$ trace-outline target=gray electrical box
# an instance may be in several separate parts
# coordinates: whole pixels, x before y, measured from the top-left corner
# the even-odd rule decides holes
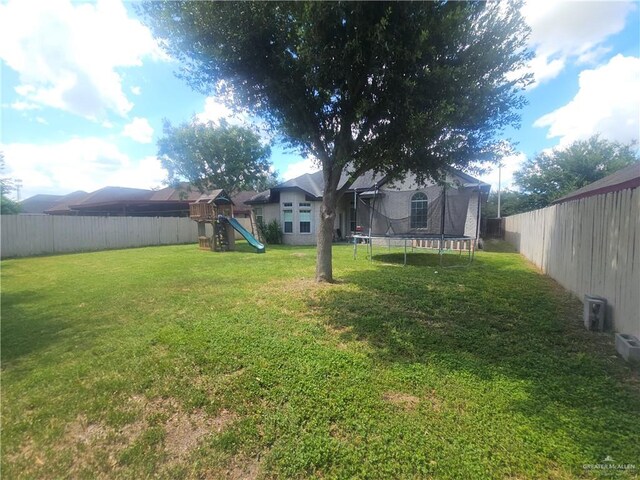
[[[583,317],[585,328],[589,330],[598,331],[604,331],[606,326],[606,320],[607,300],[601,297],[590,295],[585,295],[584,300],[584,306]]]

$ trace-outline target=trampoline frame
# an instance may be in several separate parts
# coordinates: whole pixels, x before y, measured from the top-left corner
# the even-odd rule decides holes
[[[403,266],[407,265],[407,242],[411,241],[411,252],[413,253],[415,248],[431,248],[429,247],[416,247],[414,241],[425,240],[438,241],[438,245],[439,263],[442,268],[450,268],[468,266],[472,264],[475,256],[475,248],[476,240],[469,236],[452,236],[432,234],[433,235],[372,235],[356,234],[351,236],[354,246],[353,255],[354,261],[357,257],[358,240],[366,240],[368,260],[373,261],[373,244],[372,240],[383,239],[387,239],[389,252],[391,249],[391,240],[399,240],[404,242],[404,257]],[[460,265],[442,266],[443,253],[448,250],[445,246],[446,241],[455,242],[463,241],[468,245],[467,252],[467,263]],[[459,250],[460,257],[463,250]]]

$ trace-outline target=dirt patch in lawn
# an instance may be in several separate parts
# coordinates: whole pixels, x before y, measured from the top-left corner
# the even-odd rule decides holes
[[[417,407],[420,402],[419,398],[413,395],[408,394],[399,392],[387,392],[382,395],[383,400],[387,402],[397,406],[405,410],[409,411],[413,410]]]
[[[129,448],[144,439],[144,434],[148,429],[161,427],[164,432],[162,442],[149,448],[162,448],[167,462],[161,469],[182,463],[202,442],[207,435],[221,432],[238,417],[232,412],[223,409],[215,416],[210,416],[202,409],[186,410],[173,398],[162,398],[149,400],[142,396],[134,396],[129,399],[127,410],[132,410],[137,416],[136,420],[120,428],[115,428],[101,422],[89,421],[83,413],[65,427],[63,435],[52,448],[52,452],[55,456],[68,454],[73,452],[68,474],[75,476],[88,471],[94,472],[97,477],[108,477],[122,468],[120,461],[121,454]],[[38,470],[45,462],[38,456],[39,447],[30,439],[25,441],[18,451],[8,456],[9,462],[25,466],[34,477],[40,477]],[[254,478],[248,476],[232,478]]]
[[[259,477],[261,470],[261,461],[260,456],[249,457],[245,455],[240,454],[233,457],[223,465],[218,467],[210,468],[202,472],[198,478],[209,479],[242,480],[254,480]]]
[[[133,436],[142,432],[152,423],[151,418],[160,418],[159,422],[165,431],[164,448],[169,457],[173,459],[180,459],[185,457],[198,446],[203,437],[209,434],[221,432],[225,427],[236,419],[236,415],[224,409],[215,417],[210,417],[203,410],[198,409],[188,412],[182,409],[178,403],[172,398],[164,398],[149,400],[140,396],[134,396],[131,400],[141,411],[141,417],[138,421],[126,426],[122,431],[128,433],[129,441],[134,440]]]
[[[166,432],[165,443],[165,449],[172,457],[181,458],[187,456],[191,450],[197,447],[203,437],[214,432],[219,433],[230,423],[235,419],[235,415],[226,410],[222,410],[216,417],[212,418],[208,416],[200,410],[188,414],[181,412],[177,412],[166,422],[164,427]]]
[[[103,425],[98,423],[89,423],[85,415],[79,415],[75,421],[69,424],[66,430],[66,436],[73,439],[76,442],[84,444],[90,444],[100,439],[108,437],[109,429]]]
[[[229,468],[225,473],[224,477],[228,480],[253,480],[258,477],[260,470],[260,461],[258,457],[249,458],[241,456],[233,459]]]

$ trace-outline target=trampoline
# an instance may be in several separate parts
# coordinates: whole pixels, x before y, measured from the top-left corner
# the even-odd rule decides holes
[[[355,216],[359,224],[351,236],[353,243],[353,257],[357,258],[359,244],[366,244],[369,260],[373,262],[373,251],[374,245],[391,248],[392,244],[403,248],[404,265],[406,266],[408,249],[424,248],[438,250],[439,262],[442,267],[444,254],[453,251],[458,253],[460,257],[465,256],[465,264],[456,266],[468,266],[473,262],[479,225],[481,196],[480,184],[473,187],[442,183],[425,187],[412,193],[410,204],[410,215],[398,217],[398,211],[402,212],[402,207],[398,208],[397,191],[389,190],[382,192],[377,188],[366,192],[354,193]],[[475,218],[475,236],[471,236],[465,223]],[[476,191],[478,196],[477,207],[469,203]],[[391,197],[385,202],[382,198],[386,196]]]
[[[399,235],[370,235],[356,234],[352,236],[354,248],[353,253],[353,258],[356,259],[358,250],[359,240],[363,241],[367,248],[367,256],[371,262],[373,259],[373,251],[374,241],[378,240],[387,241],[387,245],[389,252],[391,249],[391,241],[400,242],[403,249],[403,266],[407,265],[407,250],[409,245],[413,254],[415,248],[424,248],[437,249],[440,257],[440,265],[444,268],[450,268],[456,266],[469,266],[473,261],[475,250],[475,239],[468,236],[455,236],[419,235],[415,236]],[[457,251],[461,257],[464,252],[467,260],[465,264],[459,265],[443,266],[442,262],[443,256],[447,251]]]

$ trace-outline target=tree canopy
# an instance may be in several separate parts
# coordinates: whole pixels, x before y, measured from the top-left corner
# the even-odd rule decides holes
[[[261,143],[260,136],[249,128],[231,125],[223,121],[218,125],[211,123],[187,122],[175,127],[165,119],[163,130],[164,135],[158,142],[158,155],[164,168],[169,172],[169,182],[175,183],[186,179],[201,190],[211,190],[220,188],[232,193],[242,190],[263,190],[272,186],[275,180],[275,175],[271,170],[270,147]]]
[[[15,190],[14,180],[3,175],[0,179],[0,214],[16,214],[21,212],[20,204],[10,199],[8,195]],[[5,164],[4,153],[0,151],[0,174],[4,174]]]
[[[622,168],[640,160],[636,142],[625,144],[604,139],[596,135],[586,140],[580,140],[573,143],[566,148],[540,153],[528,160],[524,164],[514,175],[515,183],[526,197],[523,206],[527,210],[542,208],[549,205],[555,200],[571,192],[609,175]]]
[[[396,176],[411,170],[420,179],[438,176],[445,166],[467,167],[471,162],[496,159],[505,150],[501,133],[506,125],[517,125],[519,118],[516,112],[524,103],[521,93],[530,78],[513,73],[521,70],[530,55],[525,49],[528,32],[516,2],[201,2],[152,1],[140,6],[142,17],[171,55],[182,61],[182,75],[197,91],[222,94],[266,120],[285,142],[316,158],[322,166],[324,185],[318,241],[317,280],[331,280],[331,243],[340,176],[347,172],[351,181],[368,169]],[[350,181],[340,188],[348,189]]]
[[[504,217],[521,213],[530,209],[528,203],[528,196],[520,192],[512,190],[503,190],[500,195],[501,205],[501,217]],[[491,191],[486,204],[482,210],[482,215],[487,218],[497,218],[498,208],[497,204],[498,196],[497,191]]]

